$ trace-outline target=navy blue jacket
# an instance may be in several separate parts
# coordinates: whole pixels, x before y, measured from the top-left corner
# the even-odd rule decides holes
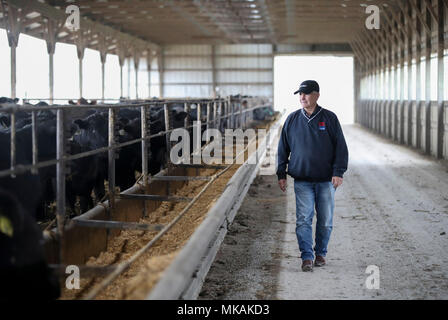
[[[320,182],[331,181],[332,176],[337,176],[342,178],[344,173],[347,169],[348,161],[348,150],[340,123],[335,113],[317,105],[315,110],[310,117],[303,108],[291,113],[287,118],[283,126],[278,147],[277,166],[277,172],[278,179],[286,179],[286,174],[291,175],[294,179],[313,182]],[[286,171],[287,164],[289,169]]]

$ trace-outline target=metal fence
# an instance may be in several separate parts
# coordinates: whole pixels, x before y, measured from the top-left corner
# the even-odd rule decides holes
[[[263,107],[264,99],[256,98],[226,97],[228,98],[208,99],[138,100],[131,103],[84,105],[62,105],[40,106],[5,104],[0,106],[0,115],[3,113],[10,114],[10,169],[0,170],[0,178],[8,176],[14,178],[18,175],[28,172],[38,175],[38,169],[49,166],[56,165],[56,208],[57,232],[59,236],[63,235],[66,216],[66,196],[65,183],[68,162],[108,151],[108,192],[110,209],[113,209],[115,194],[115,162],[117,149],[141,142],[142,158],[142,180],[145,187],[148,182],[148,152],[152,138],[165,135],[167,144],[167,159],[169,159],[170,147],[169,133],[174,130],[170,116],[170,106],[177,104],[184,104],[184,110],[187,114],[184,124],[185,129],[193,128],[189,114],[192,106],[196,104],[198,120],[203,120],[202,107],[206,107],[205,122],[201,121],[199,125],[220,130],[224,128],[232,129],[239,128],[245,128],[252,120],[252,114],[254,110]],[[75,110],[83,110],[86,109],[108,110],[108,146],[89,151],[71,155],[67,151],[66,115]],[[37,112],[51,110],[56,111],[56,155],[55,159],[38,162],[39,153],[37,131]],[[15,114],[20,111],[31,112],[32,148],[32,164],[17,164],[16,135],[16,123]],[[141,137],[124,143],[117,143],[115,127],[117,119],[117,109],[132,108],[140,109],[141,129]],[[163,106],[165,118],[165,130],[151,135],[150,130],[149,112],[151,107]],[[243,100],[248,101],[243,105]]]

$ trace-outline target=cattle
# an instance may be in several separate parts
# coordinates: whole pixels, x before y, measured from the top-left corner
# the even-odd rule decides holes
[[[30,173],[20,174],[15,178],[7,177],[0,178],[0,186],[7,187],[15,192],[28,210],[39,220],[46,220],[52,216],[47,213],[47,206],[55,200],[56,192],[55,188],[56,182],[56,165],[41,167],[36,175]],[[36,123],[36,127],[38,151],[38,162],[56,159],[56,116],[55,111],[51,110],[37,111]],[[30,117],[29,118],[29,123],[16,123],[16,165],[28,165],[32,163],[32,127]],[[0,170],[8,169],[10,165],[10,128],[3,128],[0,132],[0,146],[2,146],[4,151],[0,155]],[[70,137],[74,132],[75,127],[67,121],[67,133]],[[73,143],[66,146],[70,148]]]
[[[76,101],[76,102],[72,100],[68,100],[68,104],[71,105],[96,105],[97,103],[97,101],[95,100],[91,100],[89,103],[86,99],[82,98],[81,98]]]
[[[148,170],[151,175],[155,174],[161,170],[166,162],[166,141],[165,136],[159,136],[150,139],[150,154]],[[140,112],[137,108],[133,110],[121,109],[119,113],[121,123],[124,124],[123,130],[130,136],[121,136],[122,139],[126,139],[133,140],[141,137],[141,123]],[[135,144],[128,147],[133,147],[133,151],[120,153],[120,158],[117,162],[117,167],[122,167],[124,171],[129,170],[125,177],[131,177],[134,171],[141,171],[141,149],[140,144]],[[161,106],[155,106],[150,108],[150,134],[153,135],[161,131],[165,131],[165,123],[164,108]],[[171,121],[173,128],[179,128],[184,126],[184,120],[188,114],[183,111],[183,105],[169,105]],[[127,187],[131,187],[130,180],[126,180]],[[127,160],[131,156],[138,161]],[[130,167],[125,165],[130,163]],[[122,161],[123,165],[119,166]]]
[[[76,203],[79,198],[80,211],[84,212],[93,207],[92,190],[97,201],[105,196],[104,182],[108,179],[108,152],[102,152],[94,155],[73,160],[67,164],[66,187],[66,199],[68,208],[75,213]],[[19,174],[14,178],[9,176],[0,178],[0,187],[9,187],[11,191],[34,217],[39,220],[47,220],[51,218],[46,209],[50,203],[54,202],[56,197],[56,165],[39,168],[37,175],[29,173]],[[89,109],[72,109],[68,106],[65,115],[66,153],[75,155],[108,146],[108,111]],[[135,143],[116,150],[117,155],[115,172],[116,184],[122,190],[129,188],[135,183],[135,171],[141,171],[141,143]],[[36,126],[38,142],[38,162],[56,159],[56,110],[37,111]],[[141,138],[141,113],[140,108],[121,108],[117,110],[116,129],[116,143],[122,143]],[[27,111],[21,122],[16,120],[16,163],[26,165],[32,163],[32,135],[31,112]],[[153,175],[160,171],[166,163],[166,139],[164,134],[150,139],[149,162],[149,173]],[[150,112],[150,134],[153,135],[165,130],[165,117],[163,105],[154,105],[149,108]],[[10,126],[0,127],[0,144],[6,152],[0,154],[0,170],[8,169],[10,165]],[[170,104],[170,117],[173,128],[183,127],[186,114],[183,110],[183,104]],[[206,108],[204,103],[202,114],[205,121]],[[45,102],[40,102],[36,106],[47,106]]]
[[[31,113],[26,111],[19,110],[15,112],[15,122],[16,128],[21,128],[32,122],[31,117]],[[5,115],[0,115],[0,128],[9,128],[11,125],[11,117],[9,113]],[[55,116],[55,112],[51,110],[42,110],[37,112],[37,116],[41,119],[45,119],[48,116]],[[33,106],[39,107],[48,106],[48,103],[41,101]],[[31,104],[25,103],[26,106],[32,106]]]
[[[108,162],[107,153],[104,152],[90,157],[73,161],[68,190],[70,194],[70,203],[73,207],[74,197],[78,196],[80,199],[81,211],[88,209],[93,205],[90,195],[93,188],[97,199],[101,199],[104,194],[104,182],[108,177]],[[72,139],[72,153],[75,154],[108,146],[108,114],[104,112],[98,112],[83,119],[73,121],[79,127]],[[118,156],[115,162],[115,183],[122,190],[129,188],[135,183],[135,171],[141,171],[141,147],[139,142],[117,149]],[[117,111],[116,129],[116,143],[124,143],[141,137],[141,129],[140,110],[136,108],[124,108]],[[151,157],[149,161],[149,174],[156,174],[164,164],[166,149],[165,137],[161,136],[151,139]],[[165,130],[163,108],[150,108],[150,134],[155,134],[161,131]],[[172,112],[174,127],[182,126],[186,113],[173,110]]]
[[[57,299],[60,295],[60,289],[58,280],[46,263],[44,254],[42,233],[35,221],[22,205],[16,196],[0,187],[0,246],[1,250],[0,261],[0,281],[1,285],[0,296],[0,300],[32,299],[43,300],[48,300]]]
[[[25,205],[27,210],[33,214],[37,219],[44,219],[44,214],[45,203],[51,202],[54,197],[53,187],[55,175],[55,166],[40,168],[38,174],[34,175],[28,172],[24,174],[20,174],[13,178],[9,176],[0,178],[0,186],[13,191]],[[37,133],[39,153],[39,161],[51,160],[55,158],[56,150],[56,131],[55,124],[50,121],[43,121],[37,128]],[[32,163],[32,129],[31,125],[27,125],[22,128],[18,128],[16,132],[16,165],[26,165]],[[0,132],[0,143],[4,151],[0,153],[0,170],[8,169],[10,165],[10,150],[9,146],[10,140],[10,129]]]
[[[19,100],[18,98],[11,99],[11,98],[4,97],[0,97],[0,104],[7,104],[11,103],[13,104],[17,104]]]
[[[104,186],[104,180],[107,179],[107,168],[108,164],[106,151],[105,152],[74,160],[70,162],[70,174],[67,180],[67,187],[66,192],[69,198],[69,206],[74,207],[76,199],[79,196],[81,213],[93,207],[93,201],[91,197],[92,190],[94,190],[97,199],[101,199],[105,195]],[[76,127],[75,132],[72,137],[70,143],[71,154],[76,154],[86,152],[105,147],[108,145],[108,131],[107,114],[100,112],[96,112],[83,119],[74,120],[73,123]]]
[[[263,106],[265,107],[258,108],[254,110],[253,111],[253,119],[255,120],[262,121],[269,120],[269,121],[274,119],[279,112],[274,111],[273,107],[271,106]]]

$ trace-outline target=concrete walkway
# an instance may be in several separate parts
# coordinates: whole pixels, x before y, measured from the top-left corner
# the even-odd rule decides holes
[[[422,155],[416,151],[381,138],[356,125],[343,127],[349,149],[350,161],[343,185],[336,191],[336,207],[334,217],[334,227],[329,246],[326,266],[314,269],[312,273],[301,272],[301,261],[295,233],[295,200],[292,180],[288,180],[287,194],[280,192],[275,175],[260,175],[254,182],[219,252],[204,284],[200,299],[448,299],[448,181],[448,170],[446,164]],[[370,264],[379,268],[379,289],[367,289],[366,284],[367,274],[366,269]]]

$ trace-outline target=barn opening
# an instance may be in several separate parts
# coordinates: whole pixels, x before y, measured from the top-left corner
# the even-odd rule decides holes
[[[293,95],[302,81],[310,79],[316,80],[319,84],[320,88],[320,94],[319,105],[336,113],[342,125],[354,123],[354,88],[353,65],[353,57],[349,56],[321,55],[279,55],[274,58],[274,109],[281,111],[286,110],[287,114],[301,107],[299,101],[298,95]]]

